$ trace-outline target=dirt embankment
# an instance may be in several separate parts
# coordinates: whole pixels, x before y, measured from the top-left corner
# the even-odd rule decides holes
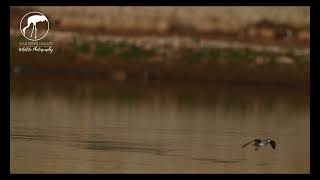
[[[214,39],[219,40],[252,42],[262,44],[275,44],[284,46],[305,47],[309,46],[310,36],[309,28],[310,12],[308,7],[11,7],[11,28],[18,29],[21,17],[29,11],[40,11],[46,14],[50,21],[51,31],[62,31],[75,32],[87,34],[99,34],[97,35],[109,34],[127,36],[141,36],[148,35],[165,36],[174,35],[185,36],[204,39]]]

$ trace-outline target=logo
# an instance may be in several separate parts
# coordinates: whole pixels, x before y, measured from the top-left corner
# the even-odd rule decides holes
[[[53,43],[49,41],[39,41],[42,39],[48,34],[49,30],[49,21],[47,17],[42,13],[38,12],[29,12],[23,16],[20,22],[20,31],[23,36],[30,41],[23,42],[19,42],[19,47],[18,51],[28,53],[28,52],[49,53],[53,53]]]
[[[27,39],[31,41],[38,41],[42,39],[48,34],[49,30],[49,21],[47,17],[43,14],[39,12],[29,12],[23,16],[20,22],[20,30],[23,36]]]

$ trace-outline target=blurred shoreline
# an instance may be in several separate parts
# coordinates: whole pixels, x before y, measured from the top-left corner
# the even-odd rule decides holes
[[[236,17],[240,12],[244,11],[241,22],[234,21],[238,23],[226,28],[222,26],[219,19],[216,27],[208,30],[191,28],[198,25],[194,19],[187,20],[180,17],[190,17],[182,7],[160,8],[151,8],[153,13],[167,11],[173,13],[175,21],[171,22],[169,17],[160,14],[154,16],[172,24],[166,25],[164,29],[149,24],[150,29],[144,29],[142,24],[135,21],[135,25],[125,27],[126,22],[130,24],[128,20],[122,19],[131,13],[143,15],[144,12],[132,10],[147,9],[149,7],[105,7],[101,8],[95,7],[64,8],[52,7],[12,7],[11,12],[11,72],[15,73],[18,67],[19,73],[62,74],[73,74],[77,76],[97,75],[107,79],[122,81],[137,79],[147,81],[155,80],[174,81],[222,81],[244,83],[298,84],[303,85],[309,84],[310,51],[309,46],[310,36],[308,24],[308,11],[306,7],[298,8],[289,8],[284,12],[282,17],[272,19],[265,11],[267,7],[260,9],[262,14],[258,14],[257,8],[241,8],[213,7],[214,13],[203,7],[188,10],[200,13],[200,9],[205,10],[203,15],[196,15],[200,20],[207,16],[211,18],[216,16],[222,19]],[[19,43],[25,41],[16,27],[22,15],[31,10],[40,10],[47,13],[50,20],[50,33],[43,41],[53,42],[54,53],[18,52]],[[97,19],[106,19],[117,16],[124,21],[113,26],[103,21],[97,21]],[[304,14],[305,18],[291,19],[296,16],[292,12]],[[272,10],[279,14],[283,8],[277,7]],[[256,18],[250,19],[249,12],[256,13]],[[236,13],[232,15],[226,15],[226,11]],[[179,11],[185,16],[179,15]]]

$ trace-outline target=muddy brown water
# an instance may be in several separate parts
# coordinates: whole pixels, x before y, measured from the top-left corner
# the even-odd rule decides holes
[[[309,90],[302,87],[250,85],[236,85],[191,83],[187,84],[151,82],[115,82],[92,79],[86,80],[82,79],[16,76],[11,78],[10,103],[11,150],[10,157],[11,173],[310,173],[309,127],[310,123]],[[242,150],[241,146],[254,138],[269,138],[276,140],[277,146],[275,150],[270,147],[263,148],[259,151],[255,151],[251,145]]]

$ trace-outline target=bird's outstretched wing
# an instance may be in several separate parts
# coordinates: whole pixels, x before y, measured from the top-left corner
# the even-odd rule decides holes
[[[253,141],[253,140],[243,145],[242,148],[243,148],[252,143]]]
[[[270,144],[274,150],[276,148],[276,144],[275,141],[271,140],[270,143]]]

